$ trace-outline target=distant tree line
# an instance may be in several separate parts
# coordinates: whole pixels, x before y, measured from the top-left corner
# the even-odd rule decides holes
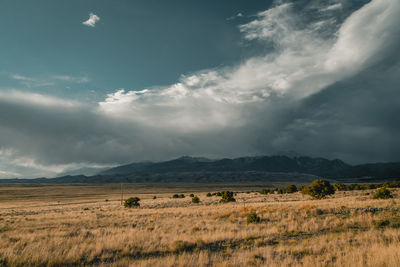
[[[367,190],[381,188],[383,187],[388,188],[400,188],[400,181],[394,181],[390,182],[381,183],[361,184],[350,184],[336,183],[334,184],[335,190],[340,191],[344,191],[363,190]]]

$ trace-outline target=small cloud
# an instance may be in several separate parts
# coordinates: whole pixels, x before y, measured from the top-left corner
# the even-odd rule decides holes
[[[95,27],[95,25],[100,19],[101,18],[93,13],[90,13],[89,16],[90,16],[88,20],[85,21],[81,24],[83,24],[90,27]]]
[[[243,13],[240,12],[235,15],[226,19],[226,20],[230,21],[228,20],[233,20],[237,18],[243,17]]]
[[[320,10],[323,12],[331,11],[339,9],[343,7],[341,3],[338,3],[334,4]]]
[[[11,74],[10,77],[11,78],[15,80],[26,81],[32,81],[33,79],[29,77],[24,76],[17,74]]]

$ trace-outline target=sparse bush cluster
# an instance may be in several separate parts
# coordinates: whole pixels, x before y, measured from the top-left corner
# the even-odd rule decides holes
[[[183,194],[175,194],[171,197],[174,198],[185,198],[185,195]]]
[[[361,184],[351,184],[335,183],[334,186],[336,190],[340,191],[344,191],[363,190],[368,190],[375,189],[383,187],[390,188],[400,188],[400,181],[394,181],[390,182],[381,183]]]
[[[266,194],[264,195],[271,194],[288,194],[298,192],[298,189],[296,185],[292,184],[283,189],[282,188],[268,189],[264,189],[259,192],[261,194]]]

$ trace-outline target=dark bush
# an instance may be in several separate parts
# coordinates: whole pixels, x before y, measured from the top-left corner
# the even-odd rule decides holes
[[[252,212],[248,214],[247,215],[247,222],[248,224],[253,223],[257,223],[261,222],[261,218],[258,216],[256,212]]]
[[[220,201],[220,203],[236,202],[234,201],[236,201],[234,197],[233,196],[234,193],[230,191],[222,191],[224,192],[219,192],[221,193],[221,197],[222,197]]]
[[[272,193],[271,190],[267,189],[264,189],[262,190],[258,193],[266,195]]]
[[[175,194],[171,197],[174,198],[185,198],[185,195],[183,194]]]
[[[124,207],[129,208],[135,207],[139,207],[141,205],[139,204],[140,198],[136,197],[132,197],[127,199],[126,199],[124,203]]]
[[[208,194],[205,196],[210,197],[213,195],[211,193],[206,193]]]
[[[373,197],[375,199],[388,199],[393,197],[390,190],[389,191],[386,187],[382,187],[382,188],[377,189]]]
[[[285,190],[283,189],[278,189],[275,191],[279,194],[284,194],[285,192]]]
[[[192,197],[193,199],[194,195],[193,193],[189,195],[191,196],[189,197]]]
[[[192,203],[199,203],[200,201],[199,197],[197,196],[193,196],[192,199]]]
[[[285,190],[286,193],[294,193],[298,191],[297,186],[293,184],[288,186],[287,186]]]
[[[302,192],[303,194],[307,194],[315,198],[316,199],[321,199],[327,196],[335,193],[335,189],[334,188],[329,182],[325,180],[317,179],[312,182],[309,186],[303,188]]]
[[[347,190],[347,186],[345,184],[341,183],[335,183],[334,186],[335,190],[340,191],[345,191]]]

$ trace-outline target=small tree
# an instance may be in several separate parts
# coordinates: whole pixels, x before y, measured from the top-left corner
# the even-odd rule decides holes
[[[220,203],[223,203],[234,202],[237,200],[233,197],[234,193],[230,191],[224,191],[222,192],[221,193],[221,197],[222,197],[220,201]]]
[[[313,181],[310,185],[303,188],[302,192],[303,194],[307,194],[315,198],[316,199],[320,199],[324,198],[328,195],[330,195],[335,193],[335,189],[334,188],[329,182],[325,180],[318,179]]]
[[[285,190],[287,194],[288,193],[294,193],[298,191],[298,190],[296,185],[292,184],[292,185],[287,186]]]
[[[388,199],[393,197],[390,190],[389,191],[386,187],[382,187],[382,188],[377,189],[373,197],[375,199]]]
[[[129,208],[135,207],[139,207],[140,205],[139,200],[140,202],[140,198],[136,197],[133,197],[126,199],[124,203],[124,207]]]
[[[196,204],[200,202],[200,200],[198,196],[193,196],[192,199],[192,203],[196,203]]]

